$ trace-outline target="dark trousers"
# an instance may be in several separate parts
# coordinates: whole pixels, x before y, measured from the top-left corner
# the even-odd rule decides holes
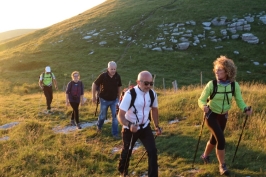
[[[225,142],[224,131],[226,126],[228,114],[221,115],[216,113],[212,112],[206,120],[207,125],[211,132],[211,136],[209,141],[212,145],[216,145],[217,143],[217,148],[218,150],[222,150],[225,149]]]
[[[126,175],[128,174],[128,170],[130,158],[132,153],[132,150],[137,139],[141,139],[140,140],[144,146],[147,152],[148,158],[148,177],[158,177],[158,170],[157,155],[157,151],[155,143],[154,134],[153,136],[152,131],[150,126],[149,124],[146,128],[138,130],[137,132],[132,134],[132,132],[128,129],[123,129],[122,135],[123,143],[123,148],[120,156],[118,169],[120,173]]]
[[[73,110],[72,113],[71,117],[71,121],[74,120],[75,120],[76,124],[80,123],[79,122],[79,103],[75,102],[70,102],[70,104]]]
[[[52,86],[44,86],[43,89],[44,94],[46,98],[47,111],[48,110],[52,109],[51,108],[51,104],[53,99],[53,93]]]

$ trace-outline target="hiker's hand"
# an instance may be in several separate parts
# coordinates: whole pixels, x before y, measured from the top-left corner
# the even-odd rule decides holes
[[[162,134],[162,130],[158,125],[155,130],[156,130],[156,134],[157,136]]]
[[[92,100],[92,102],[96,104],[97,102],[96,97],[93,97]]]
[[[247,107],[246,109],[245,107],[245,111],[246,115],[251,115],[252,114],[252,110],[251,107]]]
[[[70,106],[68,105],[70,104],[67,100],[66,105],[66,106]]]
[[[45,88],[41,87],[39,88],[42,90]]]
[[[59,87],[55,86],[55,89],[58,90],[58,88]]]
[[[132,124],[131,123],[130,130],[130,131],[134,133],[137,132],[138,128],[138,125]]]
[[[209,106],[208,105],[204,105],[204,112],[207,113],[209,112]]]

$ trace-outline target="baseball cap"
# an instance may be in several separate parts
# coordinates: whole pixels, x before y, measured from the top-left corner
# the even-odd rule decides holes
[[[45,68],[45,72],[51,72],[51,70],[50,66],[48,66]]]

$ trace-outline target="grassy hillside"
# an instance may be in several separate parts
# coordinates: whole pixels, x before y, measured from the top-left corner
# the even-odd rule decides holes
[[[0,42],[3,42],[9,40],[7,39],[15,38],[15,37],[30,33],[34,31],[36,31],[36,29],[18,29],[16,30],[12,30],[0,33]]]
[[[0,141],[0,157],[3,163],[0,163],[0,173],[2,177],[11,176],[70,176],[90,176],[94,177],[107,176],[118,176],[117,165],[122,144],[121,140],[113,140],[110,133],[111,123],[104,124],[103,135],[97,135],[95,126],[73,131],[66,134],[62,133],[55,133],[54,128],[58,126],[64,127],[69,124],[70,109],[64,108],[64,93],[56,91],[54,100],[52,105],[55,113],[52,115],[46,115],[38,112],[45,109],[45,100],[39,93],[21,96],[16,94],[4,95],[0,98],[1,103],[0,110],[2,114],[0,118],[0,125],[11,123],[18,123],[14,127],[0,131],[0,138],[7,137],[10,139]],[[194,167],[192,169],[192,163],[201,126],[202,116],[202,112],[197,105],[197,100],[203,88],[190,86],[176,92],[168,90],[157,90],[158,94],[160,110],[160,124],[163,129],[163,135],[156,138],[156,142],[158,150],[159,174],[160,177],[174,177],[178,176],[195,177],[214,177],[219,176],[218,171],[218,163],[214,153],[211,154],[211,165],[204,165],[199,158],[209,137],[209,132],[205,125],[203,132]],[[243,97],[247,104],[253,106],[254,111],[252,116],[248,118],[237,153],[234,163],[231,163],[242,128],[245,116],[236,106],[235,101],[229,115],[229,119],[225,133],[226,137],[226,161],[228,166],[231,171],[232,176],[266,176],[266,156],[265,152],[266,144],[265,139],[266,135],[265,106],[266,85],[258,84],[245,84],[241,83]],[[143,146],[140,146],[133,154],[129,170],[134,173],[130,176],[141,176],[147,172],[147,160],[146,155],[142,160],[138,166],[134,169],[138,161],[144,152]],[[81,123],[90,122],[97,120],[94,116],[95,106],[88,102],[85,106],[80,108],[81,115],[80,116]],[[91,93],[86,91],[85,96],[90,100]],[[174,119],[178,123],[170,124]]]
[[[35,83],[39,75],[46,65],[50,65],[57,77],[61,87],[65,78],[65,74],[69,75],[74,70],[79,70],[84,81],[87,85],[91,85],[92,80],[106,68],[108,61],[113,60],[118,63],[118,70],[122,77],[124,85],[130,81],[134,81],[138,72],[144,69],[156,74],[157,86],[162,88],[162,80],[165,79],[166,86],[170,88],[172,80],[176,80],[180,86],[200,83],[200,75],[202,71],[204,83],[213,78],[211,70],[213,60],[220,55],[226,55],[234,60],[238,67],[238,81],[265,81],[265,66],[263,66],[265,55],[265,35],[266,25],[262,24],[257,16],[265,13],[266,6],[263,0],[253,1],[243,0],[217,2],[213,1],[169,1],[149,0],[137,1],[107,0],[106,2],[94,8],[84,12],[72,18],[25,36],[0,44],[0,71],[4,82],[9,81],[21,85]],[[167,30],[171,34],[173,30],[168,25],[174,22],[174,27],[181,23],[186,24],[179,31],[184,27],[187,30],[193,30],[192,36],[204,33],[202,22],[210,21],[216,17],[227,16],[227,22],[231,23],[235,19],[241,19],[248,15],[256,17],[251,24],[251,31],[238,31],[239,34],[250,32],[257,36],[260,40],[259,44],[249,44],[239,39],[226,39],[219,42],[210,42],[210,31],[214,31],[217,38],[222,38],[220,30],[228,28],[224,26],[216,27],[212,25],[212,30],[205,30],[206,40],[201,40],[200,44],[196,46],[191,45],[187,50],[183,51],[176,49],[176,44],[169,42],[170,35],[165,35],[163,30]],[[158,46],[161,41],[157,41],[157,37],[166,37],[165,46],[174,48],[173,51],[154,51],[144,46],[153,44]],[[185,23],[192,20],[197,23],[193,26]],[[259,66],[254,66],[253,61],[260,62]],[[91,36],[90,40],[82,38],[86,36]],[[108,43],[104,45],[99,45],[103,41]],[[239,51],[239,55],[234,54],[233,51]],[[174,36],[179,40],[183,36]],[[220,49],[214,49],[218,46],[224,46]],[[193,37],[188,39],[193,42]],[[165,25],[162,29],[159,25]],[[228,32],[229,38],[232,33]]]
[[[249,0],[222,1],[218,3],[214,1],[170,0],[107,0],[106,2],[77,16],[54,25],[8,41],[0,43],[0,71],[1,77],[0,88],[0,126],[10,123],[16,124],[13,128],[0,130],[0,176],[96,176],[118,176],[117,165],[119,154],[115,149],[121,150],[122,142],[111,139],[110,133],[111,123],[104,124],[103,135],[97,136],[95,127],[85,128],[80,131],[74,131],[67,134],[55,133],[54,128],[58,126],[66,127],[69,123],[70,108],[65,109],[63,88],[70,79],[70,73],[75,70],[80,71],[82,80],[86,88],[85,97],[91,98],[90,87],[94,79],[107,67],[107,63],[112,60],[116,61],[118,65],[118,71],[122,77],[123,86],[135,81],[138,73],[142,70],[148,70],[156,75],[155,86],[158,93],[161,126],[164,130],[164,134],[156,139],[158,149],[160,177],[193,176],[201,177],[206,176],[212,177],[219,176],[217,162],[215,154],[211,154],[212,163],[207,166],[202,164],[199,158],[209,137],[209,132],[204,128],[194,168],[192,168],[192,162],[200,129],[202,118],[202,112],[197,105],[197,100],[202,90],[200,86],[200,73],[202,72],[203,84],[213,79],[212,62],[220,55],[226,55],[234,60],[238,68],[238,74],[237,79],[240,83],[244,99],[254,110],[253,115],[248,119],[234,164],[231,162],[242,128],[245,116],[234,104],[230,112],[230,117],[226,130],[226,159],[228,167],[232,172],[232,176],[266,176],[266,150],[265,93],[265,56],[266,26],[260,21],[258,16],[265,14],[266,6],[264,0],[249,1]],[[201,22],[208,22],[217,17],[227,16],[227,23],[250,15],[254,17],[254,22],[250,22],[251,31],[237,31],[239,35],[247,32],[252,33],[259,38],[259,44],[249,44],[240,39],[231,39],[232,34],[228,32],[229,39],[224,39],[220,31],[228,26],[211,26],[212,30],[204,30]],[[52,105],[55,113],[50,115],[40,113],[45,109],[44,97],[39,90],[37,83],[39,76],[49,64],[57,78],[60,90],[54,92],[54,100]],[[134,167],[145,150],[141,147],[134,152],[130,166],[130,170],[135,172],[130,176],[141,176],[146,173],[147,165],[147,158],[143,159],[135,170]],[[181,51],[169,39],[181,40],[182,34],[171,39],[172,34],[178,25],[178,31],[187,34],[187,30],[193,30],[192,37],[188,37],[192,44],[187,50]],[[89,101],[85,106],[80,108],[82,123],[95,121],[94,112],[96,107]],[[160,38],[164,38],[165,46],[174,50],[153,51],[152,48],[162,46]],[[201,39],[199,45],[193,46],[194,37],[205,33],[205,40]],[[177,80],[179,89],[176,93],[169,89],[173,80]],[[217,36],[222,41],[212,42],[209,37]],[[169,124],[169,121],[177,119],[179,123]],[[166,90],[161,89],[165,79]],[[186,24],[191,21],[195,21],[196,25]],[[253,65],[255,61],[261,64],[257,66]],[[218,45],[224,48],[215,49]],[[238,51],[238,55],[233,52]]]

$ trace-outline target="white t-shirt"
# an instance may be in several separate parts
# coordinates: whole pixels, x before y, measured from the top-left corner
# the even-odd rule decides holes
[[[142,124],[146,124],[142,127],[144,128],[147,126],[150,121],[149,120],[148,116],[149,116],[151,100],[149,92],[144,92],[139,89],[138,86],[135,86],[134,88],[136,92],[136,98],[134,104],[136,108],[137,112],[137,116],[136,118],[136,114],[134,112],[135,110],[133,106],[129,109],[128,109],[130,105],[131,99],[131,97],[130,90],[126,91],[122,101],[119,106],[120,109],[127,112],[126,113],[125,116],[127,120],[133,123]],[[154,101],[152,107],[158,107],[158,105],[157,94],[152,90],[154,94]],[[127,126],[123,126],[123,128],[128,128]],[[137,121],[137,117],[138,117],[139,121],[138,123]],[[140,128],[139,126],[138,129]]]

